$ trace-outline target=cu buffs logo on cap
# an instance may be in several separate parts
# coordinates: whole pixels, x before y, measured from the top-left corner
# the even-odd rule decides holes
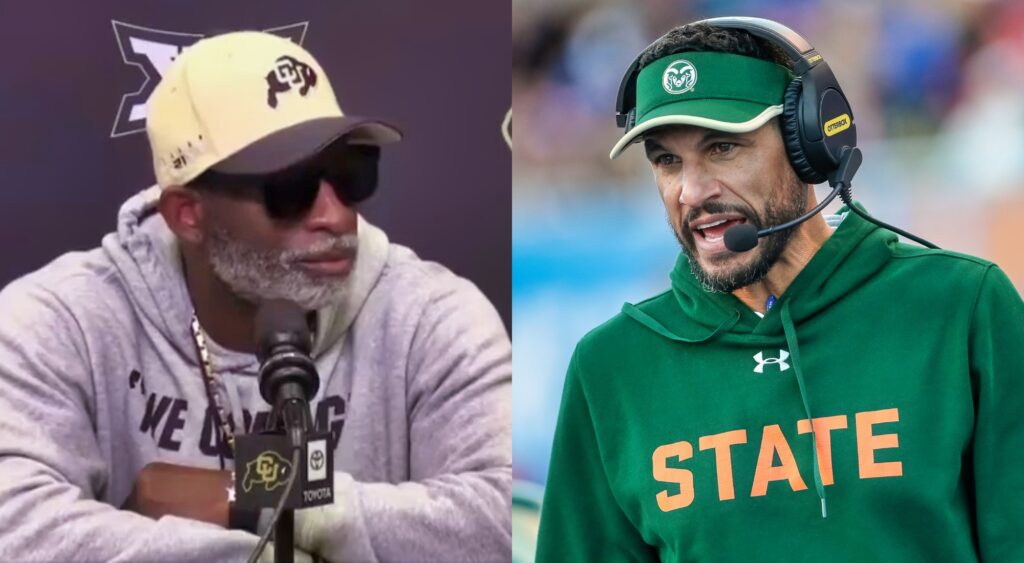
[[[663,75],[663,87],[665,91],[671,94],[682,94],[693,89],[697,80],[697,72],[693,64],[686,60],[681,59],[671,63],[666,69]]]
[[[283,56],[277,59],[275,67],[267,74],[266,79],[268,86],[268,95],[267,102],[270,107],[276,109],[278,105],[277,95],[289,91],[296,86],[300,95],[305,96],[317,83],[317,75],[312,67],[290,56]]]

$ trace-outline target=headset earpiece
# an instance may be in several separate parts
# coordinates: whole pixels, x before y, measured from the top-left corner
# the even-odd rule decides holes
[[[828,178],[812,166],[804,152],[801,139],[801,120],[799,114],[799,106],[803,89],[802,77],[796,77],[786,88],[783,98],[783,112],[780,118],[780,128],[787,155],[794,170],[802,182],[814,184],[822,183]]]
[[[796,118],[799,125],[801,154],[811,167],[823,178],[814,183],[821,183],[826,176],[838,168],[844,147],[855,148],[857,143],[856,132],[852,110],[833,73],[823,60],[801,76],[800,97],[796,104],[797,108]]]

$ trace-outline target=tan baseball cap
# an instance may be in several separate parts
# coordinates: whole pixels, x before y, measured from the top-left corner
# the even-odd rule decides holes
[[[246,31],[230,33],[201,40],[185,50],[173,63],[149,98],[147,124],[157,183],[162,187],[186,184],[208,169],[234,174],[263,174],[277,171],[304,160],[343,135],[348,135],[349,142],[372,144],[396,142],[403,136],[398,129],[380,120],[343,115],[324,70],[306,50],[287,39],[267,33]]]

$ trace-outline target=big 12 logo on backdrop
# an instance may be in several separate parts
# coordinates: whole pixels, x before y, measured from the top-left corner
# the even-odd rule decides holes
[[[113,29],[124,64],[138,67],[142,72],[144,80],[137,90],[123,95],[111,132],[111,138],[145,131],[148,100],[163,74],[182,51],[206,36],[205,34],[175,32],[149,28],[112,20]],[[263,30],[284,37],[302,46],[308,22],[302,22]]]

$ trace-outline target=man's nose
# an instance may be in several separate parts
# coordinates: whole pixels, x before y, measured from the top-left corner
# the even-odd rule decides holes
[[[706,167],[696,165],[685,168],[681,174],[679,180],[681,184],[679,203],[691,209],[701,208],[705,202],[721,195],[721,185],[718,179],[708,171]]]

